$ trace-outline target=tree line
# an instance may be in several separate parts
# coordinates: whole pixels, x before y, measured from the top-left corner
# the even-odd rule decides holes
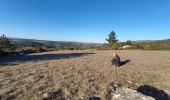
[[[26,54],[31,53],[46,52],[50,51],[65,50],[77,50],[92,49],[96,48],[96,46],[94,45],[84,45],[80,43],[81,44],[62,44],[58,46],[51,46],[53,47],[37,42],[24,41],[20,42],[14,41],[11,40],[3,34],[4,35],[0,36],[0,55],[4,55],[17,54],[23,53]]]
[[[134,41],[127,40],[126,42],[121,42],[117,39],[116,32],[112,31],[108,34],[108,38],[105,40],[108,42],[100,45],[97,45],[89,46],[81,44],[77,45],[61,45],[57,47],[49,47],[43,44],[36,42],[21,42],[21,43],[14,41],[12,41],[3,34],[4,35],[0,36],[0,55],[4,55],[15,54],[22,52],[27,53],[44,52],[48,51],[65,50],[80,50],[89,49],[106,50],[114,50],[131,49],[136,49],[153,50],[170,50],[170,38],[169,40],[151,41],[138,42]]]

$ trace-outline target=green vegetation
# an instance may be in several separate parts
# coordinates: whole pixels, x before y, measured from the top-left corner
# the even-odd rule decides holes
[[[109,43],[110,47],[111,46],[119,41],[116,39],[116,33],[114,31],[110,31],[112,32],[107,36],[109,36],[108,39],[105,40]]]
[[[170,39],[166,39],[168,40],[162,40],[148,41],[139,41],[134,43],[137,43],[145,48],[143,49],[146,50],[170,50]]]
[[[21,43],[13,41],[12,41],[3,34],[0,38],[0,55],[4,55],[3,56],[11,54],[16,54],[18,52],[33,53],[37,52],[41,52],[48,51],[48,48],[42,44],[35,42],[27,42]]]
[[[55,48],[55,50],[81,50],[88,49],[88,47],[87,47],[82,44],[76,44],[78,45],[73,45],[67,46],[61,45]]]
[[[116,39],[116,33],[113,31],[112,30],[110,34],[109,34],[107,39],[105,40],[108,42],[108,46],[112,49],[119,49],[119,47],[120,47],[118,43],[118,39]]]
[[[125,45],[133,45],[133,43],[129,40],[128,39],[125,43]]]
[[[4,35],[0,36],[0,55],[7,55],[13,52],[14,48],[15,50],[14,42],[12,42],[3,34]]]
[[[126,42],[120,42],[119,44],[121,45],[122,49],[133,49],[134,50],[139,49],[143,49],[143,45],[142,47],[139,43],[132,42],[131,40],[127,40]],[[124,48],[122,47],[127,46],[127,48]],[[128,46],[129,46],[129,47],[128,48]]]
[[[20,50],[27,52],[25,53],[32,53],[39,52],[43,52],[48,51],[48,47],[40,43],[34,42],[24,42],[22,43],[18,43],[17,46],[17,51],[21,51]]]
[[[140,44],[136,43],[131,42],[133,41],[128,40],[125,42],[118,42],[118,39],[116,38],[116,34],[113,30],[108,36],[109,36],[108,39],[105,40],[109,43],[106,45],[105,44],[97,48],[100,49],[104,49],[102,50],[107,49],[115,49],[119,50],[123,49],[143,49],[143,48]],[[128,46],[125,48],[124,47],[124,46]]]
[[[115,49],[119,50],[126,49],[135,49],[152,50],[170,50],[170,39],[165,40],[161,40],[151,41],[152,40],[144,41],[134,41],[128,40],[125,42],[118,42],[118,40],[116,37],[116,33],[113,31],[111,31],[106,40],[108,43],[98,45],[96,44],[91,45],[87,44],[76,43],[68,44],[70,43],[61,44],[57,46],[49,46],[42,43],[37,42],[23,41],[12,41],[4,35],[0,36],[0,55],[5,55],[14,54],[22,52],[27,53],[33,53],[44,52],[60,50],[80,50],[89,49],[106,50],[110,50]]]
[[[31,53],[46,52],[50,51],[65,50],[77,50],[92,49],[97,48],[95,44],[93,45],[88,45],[87,43],[87,45],[79,43],[70,43],[72,44],[66,43],[60,44],[56,46],[49,46],[47,42],[47,44],[39,43],[40,42],[35,42],[28,40],[24,40],[24,39],[21,41],[13,40],[13,41],[8,38],[4,35],[3,34],[0,38],[0,55],[7,56],[5,55],[14,54],[22,54],[20,53],[24,54]]]

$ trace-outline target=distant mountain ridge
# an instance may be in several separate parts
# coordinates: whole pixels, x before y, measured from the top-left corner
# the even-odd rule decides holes
[[[63,41],[57,41],[43,40],[29,39],[15,38],[10,38],[11,41],[14,41],[20,43],[33,42],[40,43],[49,47],[57,47],[63,45],[61,46],[66,46],[79,45],[92,46],[96,45],[94,46],[101,45],[101,43],[89,43],[77,42]]]
[[[22,44],[22,43],[26,44],[30,42],[30,43],[32,42],[39,43],[48,47],[54,48],[57,47],[71,47],[77,45],[83,45],[85,47],[101,46],[104,44],[100,43],[88,43],[78,42],[62,41],[58,41],[42,40],[30,39],[14,38],[10,38],[10,40],[17,42]],[[146,50],[170,50],[170,39],[165,39],[163,40],[140,40],[132,41],[132,43],[136,43],[143,47]]]
[[[169,41],[170,43],[170,39],[164,39],[160,40],[137,40],[132,42],[152,42],[163,41],[167,41],[165,42]]]

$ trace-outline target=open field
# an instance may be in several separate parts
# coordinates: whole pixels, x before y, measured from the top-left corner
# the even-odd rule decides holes
[[[0,73],[0,99],[7,99],[37,100],[41,100],[43,96],[47,93],[52,93],[54,98],[64,98],[67,100],[76,100],[87,99],[88,96],[92,96],[94,95],[99,97],[103,100],[105,100],[108,93],[107,87],[112,83],[118,83],[123,86],[132,88],[136,89],[143,85],[152,86],[156,88],[164,91],[165,93],[170,94],[170,51],[138,51],[128,50],[116,51],[120,56],[123,61],[128,60],[130,61],[116,69],[110,62],[112,55],[114,51],[108,50],[103,51],[89,50],[83,50],[81,51],[60,51],[44,53],[35,54],[11,57],[5,58],[1,58]],[[4,63],[9,62],[6,64]]]

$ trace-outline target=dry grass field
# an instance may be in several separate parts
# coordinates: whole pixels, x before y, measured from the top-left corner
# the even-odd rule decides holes
[[[81,51],[58,51],[45,53],[41,53],[11,57],[1,58],[0,63],[0,99],[7,99],[30,100],[40,100],[48,93],[52,95],[51,99],[55,99],[78,100],[86,100],[90,96],[97,96],[101,98],[101,100],[105,100],[108,93],[107,89],[109,85],[113,83],[117,83],[122,86],[137,89],[142,85],[146,85],[151,86],[163,91],[168,94],[170,94],[170,51],[150,51],[126,50],[116,51],[120,56],[122,61],[130,60],[126,63],[119,67],[120,68],[115,68],[110,62],[112,55],[114,51],[110,50],[83,50]]]

